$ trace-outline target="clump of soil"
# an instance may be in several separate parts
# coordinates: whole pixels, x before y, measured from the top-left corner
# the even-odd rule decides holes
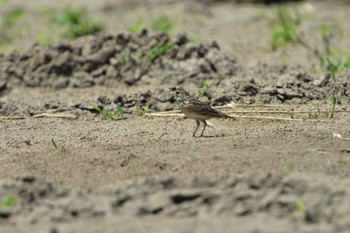
[[[202,88],[201,80],[205,80],[215,87],[211,91],[213,105],[223,105],[231,101],[249,103],[305,103],[311,100],[322,100],[332,93],[338,93],[344,96],[349,96],[349,76],[343,77],[339,83],[332,82],[328,74],[321,77],[316,77],[307,73],[298,67],[274,67],[263,65],[245,69],[238,67],[234,59],[227,56],[222,52],[216,42],[209,44],[198,44],[191,42],[184,34],[171,37],[165,34],[153,33],[144,30],[136,35],[122,33],[115,35],[91,36],[79,39],[70,43],[61,43],[45,48],[36,44],[23,54],[15,53],[0,57],[1,76],[0,83],[0,92],[3,96],[14,87],[18,86],[31,87],[47,87],[55,89],[72,88],[86,88],[94,86],[128,86],[135,88],[142,86],[151,86],[150,90],[144,91],[136,91],[130,94],[120,94],[116,96],[102,96],[95,100],[101,107],[109,104],[112,109],[119,105],[126,109],[127,114],[135,112],[135,106],[147,106],[154,111],[175,109],[174,98],[168,95],[168,87],[182,85],[190,88],[195,96],[198,89]],[[30,106],[23,110],[26,105],[12,100],[0,102],[0,110],[3,115],[18,114],[32,114],[52,108],[53,102],[46,102],[39,106]],[[69,107],[56,102],[53,108],[63,110],[81,109],[93,110],[89,104],[81,102]]]
[[[249,216],[249,221],[254,222],[250,227],[245,226],[244,232],[252,232],[248,230],[257,229],[261,232],[271,232],[272,228],[285,232],[292,232],[317,231],[321,229],[326,232],[348,230],[350,215],[345,210],[350,208],[350,203],[347,197],[349,190],[345,188],[337,188],[314,179],[297,176],[284,177],[265,173],[261,173],[248,176],[236,177],[220,181],[197,178],[185,182],[174,177],[152,178],[146,178],[130,182],[117,188],[108,188],[98,191],[83,191],[77,192],[61,188],[47,181],[30,176],[23,177],[16,181],[0,184],[0,197],[11,195],[18,197],[18,203],[13,207],[0,210],[0,221],[15,221],[18,225],[32,223],[26,230],[31,228],[40,230],[35,232],[47,232],[46,228],[56,229],[55,233],[66,227],[71,228],[74,223],[78,230],[91,232],[95,229],[89,225],[89,220],[103,217],[108,224],[117,224],[119,219],[127,216],[129,222],[139,222],[138,228],[145,227],[145,223],[141,220],[151,216],[157,217],[157,226],[161,229],[169,229],[168,221],[187,221],[191,223],[200,221],[212,225],[213,221],[207,219],[221,219],[219,228],[221,232],[226,232],[224,225],[230,222],[242,221]],[[6,229],[5,225],[6,232],[16,232],[17,226]],[[131,226],[125,223],[117,226],[126,228]],[[202,232],[212,232],[208,228]],[[101,223],[94,226],[102,227]]]
[[[2,86],[12,87],[16,85],[24,85],[30,87],[51,87],[56,89],[69,87],[84,88],[96,85],[115,85],[124,84],[129,85],[150,84],[163,85],[161,84],[177,85],[182,83],[204,79],[213,79],[223,75],[234,75],[236,68],[235,61],[223,55],[216,42],[207,45],[191,43],[185,35],[179,35],[172,38],[165,34],[150,34],[147,30],[143,30],[140,34],[134,35],[123,33],[115,35],[91,36],[79,39],[71,43],[61,43],[45,48],[37,44],[33,45],[29,50],[23,54],[13,53],[8,56],[2,56],[0,60]]]

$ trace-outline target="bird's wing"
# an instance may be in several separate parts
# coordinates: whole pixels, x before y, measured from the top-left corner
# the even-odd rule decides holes
[[[212,108],[209,103],[203,102],[199,100],[194,99],[190,99],[192,100],[188,101],[188,108],[189,108],[193,111],[199,114],[208,115],[212,117],[216,117],[220,118],[225,117],[225,114],[222,113]]]
[[[237,119],[226,114],[221,112],[214,109],[210,106],[209,102],[204,102],[197,99],[190,99],[186,101],[185,106],[186,104],[188,108],[195,112],[199,114],[208,115],[212,117],[221,118],[228,118],[236,120]]]

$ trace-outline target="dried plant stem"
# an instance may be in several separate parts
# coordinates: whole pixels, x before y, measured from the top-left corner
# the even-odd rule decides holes
[[[286,111],[267,111],[269,110],[263,111],[236,111],[230,110],[232,111],[228,110],[230,111],[225,111],[225,113],[281,113],[288,114],[288,112]],[[295,113],[308,113],[311,111],[301,110],[296,110],[291,112]],[[333,112],[350,112],[350,110],[336,110]],[[325,113],[329,112],[327,111],[323,110],[325,111],[320,111],[320,113]]]
[[[2,116],[1,115],[0,120],[6,121],[4,120],[18,120],[25,119],[25,117],[19,116]]]
[[[49,117],[54,118],[61,118],[76,119],[77,117],[76,115],[68,114],[60,114],[44,113],[40,113],[42,114],[37,114],[32,117],[37,118]]]
[[[261,119],[278,120],[295,121],[303,121],[303,119],[299,119],[285,118],[275,117],[257,116],[239,116],[235,115],[231,117],[240,118],[244,118]],[[146,116],[164,117],[184,117],[184,114],[180,113],[178,114],[172,113],[168,114],[165,112],[161,112],[163,113],[147,113]]]
[[[242,108],[259,108],[263,107],[270,108],[293,108],[293,106],[282,105],[266,104],[237,104],[232,102],[224,106],[219,106],[215,107],[216,109],[231,108],[241,107]]]

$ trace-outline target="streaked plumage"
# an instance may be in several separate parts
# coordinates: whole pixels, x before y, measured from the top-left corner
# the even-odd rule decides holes
[[[201,101],[197,99],[190,97],[189,93],[181,87],[180,87],[170,92],[176,95],[177,99],[176,101],[182,113],[187,117],[196,121],[197,125],[197,127],[194,132],[193,135],[194,136],[200,125],[200,122],[203,122],[204,126],[200,136],[203,136],[204,131],[207,125],[206,119],[207,120],[213,118],[225,118],[236,119],[232,117],[218,111],[214,109],[210,106],[210,103]]]

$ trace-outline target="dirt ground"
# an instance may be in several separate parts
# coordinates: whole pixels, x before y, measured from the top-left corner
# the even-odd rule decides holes
[[[310,52],[299,46],[287,49],[287,54],[268,50],[275,5],[242,4],[226,1],[215,4],[206,4],[202,1],[163,1],[159,0],[139,1],[81,1],[13,1],[5,2],[0,9],[1,15],[20,5],[26,10],[25,19],[17,26],[25,29],[24,33],[7,48],[16,48],[19,52],[0,55],[0,232],[13,233],[36,232],[40,233],[97,232],[265,232],[350,232],[350,116],[349,112],[350,74],[346,72],[335,82],[325,73],[316,68],[317,61]],[[39,33],[52,34],[37,10],[45,8],[59,10],[70,4],[74,7],[85,6],[89,14],[104,23],[106,32],[101,35],[84,37],[72,42],[61,41],[49,47],[33,45]],[[184,85],[194,96],[203,88],[201,80],[206,80],[210,85],[213,105],[227,114],[236,116],[237,120],[209,120],[214,125],[207,128],[203,137],[191,137],[196,125],[193,120],[186,119],[178,112],[174,97],[169,94],[169,87]],[[347,36],[350,30],[347,15],[350,5],[347,1],[303,1],[287,5],[300,10],[304,20],[301,28],[304,37],[317,46],[322,46],[316,32],[322,23],[337,20]],[[126,33],[129,23],[141,19],[146,23],[161,15],[166,15],[174,20],[174,26],[169,36],[147,30],[137,34]],[[170,44],[174,45],[172,49],[153,61],[134,59],[138,52],[145,54],[157,44]],[[125,118],[114,121],[102,119],[91,104],[110,110],[122,105]],[[330,109],[331,93],[341,94],[342,103],[337,105],[334,118],[324,117]],[[338,46],[350,46],[348,36],[334,38]],[[15,196],[17,204],[5,207],[4,199]],[[322,104],[319,113],[316,104]]]

